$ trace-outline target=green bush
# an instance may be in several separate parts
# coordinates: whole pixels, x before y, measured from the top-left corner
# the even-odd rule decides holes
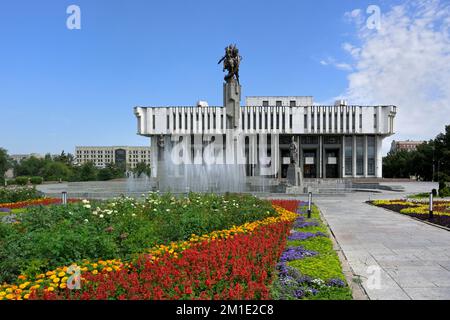
[[[7,181],[7,185],[10,186],[11,185],[15,185],[16,183],[15,179],[8,179]]]
[[[43,183],[43,178],[41,177],[31,177],[30,180],[31,184],[35,185],[39,185]]]
[[[442,197],[450,197],[450,187],[445,187],[439,190],[439,196]]]
[[[19,176],[21,177],[16,177],[16,179],[15,180],[17,185],[23,186],[28,184],[29,180],[29,178],[24,176]]]
[[[13,282],[20,273],[31,275],[86,259],[118,259],[129,260],[157,244],[167,244],[171,241],[188,240],[193,233],[199,235],[262,219],[276,214],[270,203],[251,196],[232,195],[192,194],[186,197],[178,198],[169,194],[162,195],[152,194],[145,199],[139,200],[127,198],[114,199],[106,202],[79,203],[62,206],[33,207],[27,209],[26,213],[18,214],[19,224],[3,224],[0,230],[0,282]]]
[[[0,204],[3,203],[11,203],[28,200],[40,198],[42,197],[42,194],[34,188],[26,187],[22,187],[20,188],[0,188]]]

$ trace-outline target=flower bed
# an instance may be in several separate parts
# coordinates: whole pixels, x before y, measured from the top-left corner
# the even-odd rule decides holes
[[[429,202],[422,200],[375,200],[368,203],[391,210],[396,212],[423,220],[429,221],[436,224],[447,227],[450,227],[450,201],[434,201],[433,206],[433,218],[430,218],[429,213]]]
[[[0,208],[9,209],[18,209],[25,208],[33,206],[41,206],[39,205],[46,206],[50,205],[61,204],[63,200],[56,198],[41,198],[39,199],[35,199],[10,203],[6,203],[0,204]],[[80,200],[74,199],[68,199],[69,204],[70,203],[75,203],[79,201]]]
[[[12,203],[29,200],[41,198],[42,194],[34,188],[27,187],[9,188],[0,187],[0,206],[1,208],[3,203]]]
[[[294,223],[294,229],[289,236],[288,246],[282,255],[280,262],[277,266],[278,274],[277,280],[272,284],[272,296],[277,299],[287,300],[308,299],[345,300],[352,298],[351,291],[345,281],[339,259],[330,240],[326,226],[321,222],[319,212],[313,205],[312,219],[306,219],[306,210],[307,208],[305,203],[298,203],[298,211],[299,215]]]
[[[67,280],[71,275],[68,271],[68,267],[62,267],[34,276],[21,275],[14,284],[0,286],[0,299],[28,299],[33,291],[37,292],[34,298],[100,298],[105,297],[96,290],[99,279],[105,280],[115,276],[131,281],[130,277],[139,278],[139,285],[150,286],[146,279],[151,276],[146,270],[151,262],[153,272],[158,272],[162,266],[171,263],[179,263],[189,253],[196,257],[205,256],[202,252],[207,252],[206,256],[211,256],[218,245],[228,247],[220,249],[233,254],[227,257],[231,259],[228,263],[231,271],[238,267],[242,259],[247,259],[248,264],[255,264],[255,269],[251,272],[252,278],[249,285],[245,285],[247,278],[241,279],[242,274],[229,274],[228,277],[238,284],[240,278],[242,283],[231,292],[220,291],[224,284],[216,286],[207,294],[195,286],[195,298],[267,298],[267,286],[270,280],[271,270],[266,262],[261,265],[261,261],[271,261],[273,268],[283,248],[289,227],[297,215],[277,206],[277,213],[274,217],[264,213],[261,217],[267,218],[246,223],[220,231],[214,231],[204,236],[191,235],[187,241],[178,241],[156,246],[149,250],[135,262],[124,262],[120,259],[103,260],[95,262],[85,260],[78,264],[88,285],[84,286],[87,290],[84,296],[75,296],[72,291],[67,296],[66,284]],[[170,299],[181,296],[164,291],[161,295],[152,298]],[[106,209],[95,208],[96,216],[107,215]],[[92,208],[90,203],[84,201],[83,206],[86,210]],[[110,292],[114,298],[124,298],[123,294],[118,296]],[[211,260],[209,263],[217,266],[217,260]],[[196,270],[201,270],[205,266],[199,265]],[[185,272],[190,273],[194,271],[186,269]],[[264,272],[266,276],[259,278]],[[126,296],[128,300],[133,296]],[[138,298],[146,298],[142,295]]]

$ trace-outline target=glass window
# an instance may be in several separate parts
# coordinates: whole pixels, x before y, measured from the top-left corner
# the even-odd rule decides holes
[[[290,107],[296,107],[296,101],[290,101]]]
[[[368,136],[367,139],[367,143],[368,171],[368,175],[375,175],[375,151],[376,153],[375,144],[375,137],[373,136]]]
[[[269,102],[267,101],[263,101],[263,107],[268,107],[269,106]]]
[[[346,136],[345,139],[345,175],[352,175],[353,173],[353,137],[351,136]]]
[[[364,137],[362,136],[357,136],[356,139],[356,174],[359,175],[364,175]]]
[[[276,107],[281,107],[282,105],[282,101],[276,101]]]

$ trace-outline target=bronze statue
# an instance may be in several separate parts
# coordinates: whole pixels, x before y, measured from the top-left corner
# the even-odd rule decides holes
[[[291,164],[297,165],[298,161],[298,147],[296,142],[295,141],[295,137],[292,137],[292,141],[290,145],[290,158]]]
[[[231,81],[230,80],[235,78],[239,85],[239,68],[242,58],[239,54],[239,50],[237,48],[235,44],[233,45],[230,44],[229,46],[225,48],[225,54],[220,60],[218,63],[219,65],[222,61],[223,63],[223,71],[227,70],[228,72],[224,79],[227,82]]]

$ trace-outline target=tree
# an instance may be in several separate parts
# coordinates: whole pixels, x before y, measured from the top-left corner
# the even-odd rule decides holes
[[[398,151],[394,153],[390,152],[383,160],[383,176],[389,178],[407,178],[411,176],[416,176],[423,180],[446,181],[450,181],[450,125],[445,127],[445,132],[440,134],[434,139],[419,145],[415,151]]]
[[[3,183],[4,181],[4,175],[8,169],[10,169],[12,166],[11,161],[6,150],[2,148],[0,148],[0,182]]]
[[[71,175],[72,174],[72,170],[65,163],[54,161],[50,162],[48,162],[42,170],[41,173],[43,178],[47,181],[57,181],[62,180],[67,181]]]
[[[149,178],[151,174],[151,167],[150,165],[145,163],[146,162],[139,162],[133,170],[132,170],[135,175],[135,176],[139,177],[143,174],[147,175]]]
[[[98,177],[98,179],[103,181],[115,179],[124,177],[125,171],[124,167],[113,163],[108,163],[105,168],[99,170]]]
[[[81,166],[79,172],[79,181],[93,181],[97,180],[98,173],[98,169],[95,166],[93,162],[88,162],[82,165]]]
[[[16,177],[17,176],[40,176],[42,171],[46,164],[49,160],[44,159],[40,159],[33,156],[30,156],[32,157],[23,160],[19,163],[16,163],[14,169]]]

